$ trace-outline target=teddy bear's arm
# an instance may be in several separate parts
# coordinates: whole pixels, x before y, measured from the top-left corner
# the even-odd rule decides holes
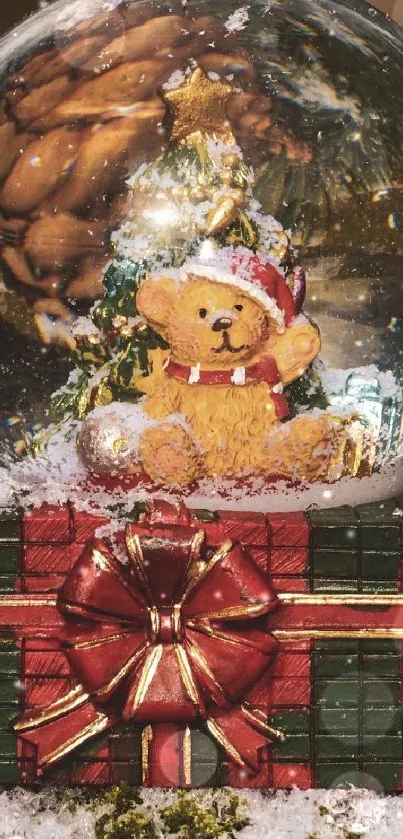
[[[151,394],[147,396],[144,406],[144,410],[151,419],[163,419],[178,410],[178,389],[176,380],[165,377],[163,381],[157,386]]]
[[[269,339],[266,346],[267,352],[275,358],[283,384],[286,385],[302,375],[319,353],[321,344],[319,330],[308,321],[291,324],[281,335],[272,335]]]
[[[160,385],[165,380],[164,364],[171,351],[158,348],[153,350],[148,350],[148,359],[151,364],[152,369],[148,376],[136,375],[131,382],[131,386],[142,393],[147,395],[152,394],[156,387]]]

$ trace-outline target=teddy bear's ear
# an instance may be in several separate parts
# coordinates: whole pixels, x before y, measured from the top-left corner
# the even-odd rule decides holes
[[[141,315],[154,326],[161,327],[166,323],[167,314],[172,304],[172,297],[177,291],[177,285],[173,279],[161,276],[161,277],[146,278],[139,288],[136,298],[136,306],[139,313]]]

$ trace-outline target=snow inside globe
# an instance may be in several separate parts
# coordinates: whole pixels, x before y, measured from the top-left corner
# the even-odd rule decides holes
[[[403,488],[402,391],[403,319],[401,287],[403,236],[403,29],[362,0],[256,0],[248,6],[232,0],[174,0],[168,4],[154,0],[59,0],[31,17],[1,41],[0,208],[1,313],[3,334],[1,419],[2,507],[29,496],[35,503],[81,498],[128,506],[154,496],[205,508],[273,511],[365,502],[399,495]]]

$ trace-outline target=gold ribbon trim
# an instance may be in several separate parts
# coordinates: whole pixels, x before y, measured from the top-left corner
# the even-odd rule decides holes
[[[310,594],[288,592],[277,594],[278,600],[286,605],[312,605],[319,606],[323,605],[332,606],[338,605],[349,606],[399,606],[403,607],[403,594],[340,594]]]

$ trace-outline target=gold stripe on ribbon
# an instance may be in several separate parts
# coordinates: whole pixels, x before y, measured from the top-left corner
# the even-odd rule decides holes
[[[224,749],[235,763],[243,767],[245,766],[244,760],[226,736],[215,720],[208,719],[206,724],[211,734]]]
[[[384,627],[380,628],[376,628],[351,630],[331,629],[327,630],[313,629],[281,630],[272,630],[271,632],[279,641],[290,641],[302,639],[313,639],[313,640],[338,638],[345,639],[357,639],[361,638],[366,639],[403,639],[403,627],[396,628]]]
[[[198,711],[200,710],[200,698],[198,689],[193,677],[192,671],[186,651],[182,645],[175,644],[175,651],[177,658],[183,683],[187,693],[191,701]]]
[[[246,705],[242,705],[241,708],[243,714],[253,725],[257,725],[261,731],[269,736],[270,738],[278,740],[282,742],[286,739],[286,735],[282,730],[271,727],[267,722],[267,718],[261,710],[257,709],[253,711]]]
[[[119,582],[128,592],[138,605],[139,599],[134,589],[128,582],[123,575],[121,575],[115,565],[111,563],[107,555],[105,555],[99,548],[94,548],[92,552],[92,560],[95,566],[101,568],[101,570],[106,570],[111,573],[117,578]]]
[[[173,624],[173,630],[175,641],[179,641],[181,637],[182,627],[182,620],[181,607],[177,604],[173,606],[172,618]]]
[[[82,686],[77,686],[65,696],[57,700],[46,708],[30,711],[31,717],[17,721],[13,726],[16,731],[20,731],[31,730],[62,716],[76,709],[85,703],[89,699],[89,695],[85,692]]]
[[[139,536],[132,531],[133,524],[129,523],[126,526],[125,535],[127,550],[140,580],[146,592],[150,604],[154,604],[154,599],[150,588],[148,579],[144,565],[144,557]]]
[[[189,560],[183,576],[183,583],[180,590],[178,608],[180,608],[183,603],[184,594],[183,593],[188,587],[191,580],[201,574],[206,567],[206,563],[201,557],[201,549],[205,540],[205,530],[198,530],[193,537],[190,543]]]
[[[191,657],[195,660],[197,665],[213,684],[219,694],[219,698],[227,705],[228,700],[221,686],[217,681],[205,658],[195,643],[189,643],[189,652]]]
[[[150,782],[150,755],[153,738],[153,730],[151,724],[143,729],[141,739],[141,751],[142,773],[142,782],[143,786],[149,786]]]
[[[117,686],[132,669],[134,669],[149,647],[148,641],[142,647],[133,654],[126,663],[112,679],[104,686],[94,693],[95,696],[102,697],[110,691],[113,691]]]
[[[244,604],[246,605],[230,607],[220,610],[202,613],[198,615],[197,620],[216,620],[232,618],[240,618],[248,616],[249,618],[258,617],[267,614],[268,608],[266,603]]]
[[[68,602],[60,599],[59,604],[62,611],[68,614],[98,622],[107,623],[132,624],[131,620],[128,618],[121,618],[117,613],[108,613],[99,611],[95,606],[93,609],[87,607]]]
[[[8,608],[13,607],[17,608],[26,607],[33,607],[37,606],[44,607],[57,607],[57,595],[14,595],[8,596],[0,595],[0,607],[4,607]]]
[[[150,652],[144,664],[133,702],[133,713],[135,713],[143,702],[145,698],[151,683],[154,677],[161,659],[163,651],[163,647],[161,644],[154,647]]]
[[[210,573],[216,564],[224,559],[228,555],[232,548],[232,542],[228,539],[217,549],[209,561],[200,568],[195,568],[195,573],[193,573],[193,568],[189,568],[192,575],[188,582],[183,594],[182,594],[179,605],[183,606],[184,603],[193,589]]]
[[[214,627],[205,623],[199,623],[197,618],[186,621],[186,626],[194,630],[213,638],[217,640],[221,640],[227,643],[235,646],[247,648],[249,647],[255,651],[257,646],[253,642],[246,638],[242,638],[235,637],[223,631],[219,631]]]
[[[197,562],[199,561],[201,549],[205,540],[205,530],[199,529],[191,540],[190,549],[190,562]]]
[[[126,630],[119,633],[111,634],[111,635],[100,638],[69,644],[69,649],[79,650],[88,649],[92,649],[102,645],[106,643],[113,642],[133,635],[133,630]]]
[[[403,606],[403,594],[309,594],[286,592],[277,594],[278,600],[285,604],[292,605],[316,605],[320,606],[324,605],[329,606],[335,605],[352,606]]]
[[[183,774],[183,778],[184,786],[188,787],[192,787],[192,769],[191,738],[191,733],[190,729],[187,725],[183,733],[182,746],[182,756]]]
[[[60,747],[47,755],[43,756],[40,760],[39,765],[49,765],[64,757],[70,752],[74,750],[84,743],[90,738],[99,734],[110,726],[110,718],[100,712],[97,716],[96,720],[84,728],[76,735],[66,742]]]
[[[150,640],[153,644],[157,643],[160,631],[161,625],[160,613],[156,607],[152,607],[148,609],[149,615],[151,635]]]

